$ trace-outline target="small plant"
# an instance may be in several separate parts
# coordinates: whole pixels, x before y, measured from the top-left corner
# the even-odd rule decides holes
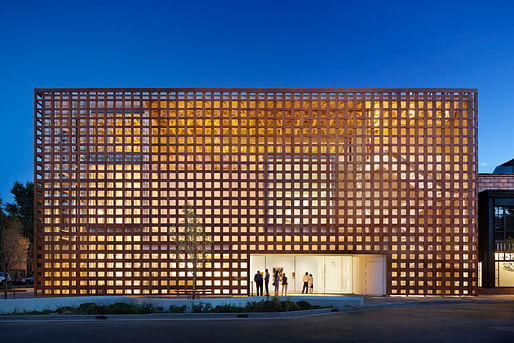
[[[56,311],[57,313],[62,314],[72,314],[76,309],[72,307],[66,306],[62,306],[64,307],[59,307]]]
[[[298,305],[289,298],[285,299],[287,300],[281,302],[281,309],[283,312],[290,311],[295,311],[300,309],[300,306]]]
[[[301,310],[305,310],[312,309],[313,307],[309,302],[302,300],[300,301],[298,301],[297,304]]]
[[[212,312],[212,305],[209,303],[204,303],[200,302],[200,303],[192,305],[192,312],[197,313],[208,313]]]
[[[175,305],[171,305],[169,308],[169,312],[172,313],[183,313],[185,312],[187,307],[186,305],[180,306]]]
[[[309,309],[314,308],[307,302],[302,300],[302,305],[293,301],[289,298],[282,300],[278,297],[274,297],[270,300],[262,300],[258,302],[254,301],[247,303],[246,308],[246,312],[277,312],[294,311],[302,309]]]
[[[235,313],[244,312],[245,308],[234,304],[225,304],[223,305],[218,305],[214,308],[212,312],[217,313]]]
[[[78,310],[76,307],[74,310],[75,313],[82,314],[98,314],[99,312],[98,305],[94,303],[84,303],[79,305]],[[59,311],[60,307],[56,310]]]

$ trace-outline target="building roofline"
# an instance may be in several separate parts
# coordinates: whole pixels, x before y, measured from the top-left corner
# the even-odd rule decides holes
[[[131,92],[135,91],[160,92],[176,91],[189,92],[217,92],[221,91],[226,92],[307,92],[321,92],[325,93],[329,92],[356,93],[404,93],[409,92],[422,93],[478,93],[478,88],[224,88],[219,88],[35,88],[34,91],[37,94],[51,92]]]
[[[514,195],[514,189],[487,189],[485,190],[481,191],[480,190],[479,195]]]

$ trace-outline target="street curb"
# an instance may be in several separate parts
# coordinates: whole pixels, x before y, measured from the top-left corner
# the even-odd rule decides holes
[[[514,300],[441,300],[435,301],[406,302],[398,303],[376,304],[372,305],[368,305],[364,304],[364,306],[359,308],[355,308],[344,310],[344,312],[360,312],[364,311],[381,309],[406,307],[423,306],[451,305],[484,304],[514,304]]]
[[[64,315],[58,314],[36,315],[0,315],[0,323],[5,322],[25,321],[29,320],[34,322],[39,321],[90,321],[113,320],[119,321],[126,320],[233,320],[256,319],[280,319],[299,318],[336,313],[340,310],[333,308],[326,308],[322,309],[305,310],[282,312],[251,312],[229,313],[166,313],[144,314],[129,314],[89,315]]]

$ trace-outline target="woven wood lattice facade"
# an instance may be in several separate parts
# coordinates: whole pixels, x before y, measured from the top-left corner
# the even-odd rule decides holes
[[[463,295],[477,292],[477,147],[477,95],[474,89],[35,89],[35,179],[36,203],[35,246],[36,294],[43,295],[171,294],[191,284],[187,262],[171,253],[170,233],[181,218],[181,208],[187,200],[194,207],[213,243],[213,253],[198,277],[198,288],[209,289],[216,294],[246,295],[249,291],[249,258],[252,253],[281,254],[382,254],[387,256],[387,294]]]

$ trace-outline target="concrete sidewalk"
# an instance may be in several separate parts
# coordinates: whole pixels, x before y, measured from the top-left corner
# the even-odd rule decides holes
[[[364,296],[364,305],[359,309],[364,310],[379,308],[413,306],[433,305],[456,304],[505,304],[514,303],[514,295],[509,294],[507,295],[485,295],[461,297],[422,296],[401,296],[379,297]]]

